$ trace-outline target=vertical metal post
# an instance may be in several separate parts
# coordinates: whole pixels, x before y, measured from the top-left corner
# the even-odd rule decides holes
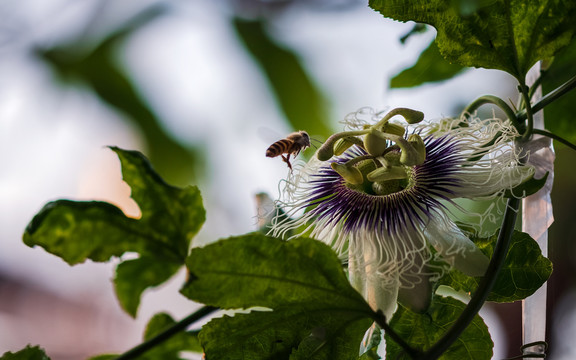
[[[546,184],[540,191],[522,200],[522,231],[527,233],[539,243],[543,256],[547,256],[548,246],[548,234],[547,230],[554,220],[550,195],[553,179],[553,162],[555,157],[552,145],[549,139],[536,135],[528,144],[529,158],[528,163],[536,167],[535,178],[541,178],[545,173],[549,172]],[[523,351],[525,355],[532,354],[545,354],[546,349],[542,342],[545,341],[546,317],[547,285],[546,283],[531,296],[523,301],[522,311],[523,317]],[[527,83],[530,87],[540,74],[540,62],[528,72]],[[543,129],[544,125],[543,110],[534,115],[534,128]],[[532,101],[537,101],[543,96],[540,86],[534,93]],[[537,343],[531,346],[526,345]]]

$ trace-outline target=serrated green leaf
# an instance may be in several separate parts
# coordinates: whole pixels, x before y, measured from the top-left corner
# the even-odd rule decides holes
[[[135,296],[135,294],[141,294],[148,288],[157,286],[163,283],[173,276],[181,266],[178,262],[162,261],[161,259],[144,256],[139,258],[122,262],[117,267],[114,282],[116,294],[121,305],[131,316],[135,318],[140,301],[140,296]]]
[[[304,304],[332,304],[344,309],[354,309],[371,313],[370,308],[359,293],[350,286],[337,255],[326,245],[316,240],[304,238],[298,238],[288,242],[256,233],[222,240],[202,248],[193,248],[187,260],[187,265],[190,272],[190,280],[181,291],[186,296],[198,302],[227,309],[246,308],[257,306],[272,308],[293,303]]]
[[[0,359],[1,360],[50,360],[50,358],[45,354],[44,350],[37,346],[28,346],[21,350],[14,353],[10,352],[5,352]]]
[[[234,308],[265,307],[274,311],[257,311],[213,320],[201,330],[200,338],[208,359],[326,359],[357,359],[360,341],[375,315],[363,298],[350,286],[337,255],[326,245],[313,239],[299,238],[287,242],[257,233],[222,240],[202,248],[193,249],[186,263],[190,272],[190,281],[182,288],[182,293],[195,301],[228,309]]]
[[[199,190],[195,187],[177,188],[166,184],[152,168],[147,159],[138,152],[124,150],[114,147],[122,163],[123,178],[131,187],[133,197],[140,207],[142,214],[140,219],[129,218],[119,209],[113,205],[102,202],[77,202],[66,200],[60,200],[48,204],[36,215],[28,226],[23,237],[25,243],[30,246],[40,245],[49,252],[62,258],[71,265],[80,263],[88,259],[101,262],[107,261],[113,256],[120,256],[126,252],[137,252],[141,258],[120,264],[115,280],[118,296],[121,304],[130,315],[135,316],[142,292],[148,287],[158,285],[170,278],[185,262],[191,238],[197,233],[206,218]]]
[[[122,164],[122,171],[123,179],[131,188],[131,196],[137,203],[141,211],[142,220],[146,222],[149,227],[164,234],[160,239],[173,245],[179,245],[178,253],[186,257],[191,237],[196,235],[205,220],[205,214],[200,193],[197,187],[189,186],[182,188],[175,187],[168,184],[155,172],[147,158],[141,152],[124,150],[116,147],[110,147],[118,155]]]
[[[426,313],[420,314],[412,312],[406,308],[400,306],[390,321],[389,326],[404,340],[414,348],[425,351],[441,338],[459,316],[465,308],[465,304],[450,297],[444,298],[435,296],[429,309]],[[439,359],[444,360],[466,359],[471,360],[488,360],[492,358],[493,348],[493,343],[486,325],[480,316],[476,315],[469,326]],[[389,335],[385,334],[386,348],[386,360],[411,359],[411,357],[404,353],[401,347],[392,340]]]
[[[248,314],[237,314],[233,317],[225,316],[221,318],[214,319],[204,326],[200,334],[200,340],[204,348],[207,360],[216,359],[226,359],[230,360],[241,359],[286,359],[297,360],[301,359],[318,360],[346,360],[358,358],[359,345],[366,330],[370,326],[371,320],[353,311],[347,312],[338,312],[331,309],[319,309],[315,311],[304,311],[296,306],[289,309],[282,309],[268,312],[254,311]]]
[[[462,66],[450,63],[442,57],[434,40],[420,55],[417,61],[412,67],[405,69],[390,80],[390,88],[402,88],[419,86],[425,83],[442,81],[452,78],[466,69]]]
[[[506,71],[522,81],[530,67],[539,60],[552,58],[558,50],[568,45],[576,30],[576,2],[557,0],[525,1],[521,0],[495,0],[478,7],[473,14],[464,15],[448,0],[370,0],[370,6],[387,17],[402,21],[414,21],[433,25],[437,30],[437,41],[440,52],[448,60],[464,66],[481,67]]]
[[[524,299],[534,293],[550,277],[552,270],[552,262],[543,256],[537,242],[525,233],[515,231],[512,237],[510,247],[503,267],[498,275],[496,282],[486,301],[497,302],[511,302]],[[473,292],[477,287],[480,279],[467,276],[453,269],[441,279],[438,284],[448,285],[458,291]],[[495,234],[487,238],[471,237],[477,246],[488,255],[492,254],[498,235]]]
[[[140,251],[144,249],[146,239],[139,233],[137,220],[126,217],[120,209],[109,203],[95,201],[87,202],[79,202],[67,200],[58,200],[49,203],[34,217],[27,227],[23,236],[24,243],[31,247],[38,245],[44,248],[49,252],[60,257],[70,265],[81,263],[88,259],[99,262],[107,261],[113,256],[119,256],[130,250]]]
[[[268,33],[262,21],[250,21],[235,19],[234,28],[245,47],[261,67],[269,82],[270,86],[279,106],[285,114],[286,118],[295,130],[305,130],[312,136],[320,136],[327,137],[331,134],[330,127],[330,118],[326,107],[327,103],[320,89],[309,75],[294,51],[278,44]]]

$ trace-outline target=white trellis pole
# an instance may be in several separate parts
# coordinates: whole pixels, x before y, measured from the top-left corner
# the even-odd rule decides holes
[[[547,171],[549,173],[546,185],[536,193],[523,199],[522,206],[522,231],[527,233],[538,242],[544,256],[547,256],[548,246],[548,227],[554,222],[550,195],[553,179],[553,163],[555,156],[551,140],[535,134],[528,147],[530,152],[529,163],[536,167],[535,178],[541,178]],[[545,340],[547,290],[546,282],[536,293],[524,300],[522,309],[523,317],[523,345]],[[540,63],[537,63],[527,74],[527,83],[530,87],[540,74]],[[545,354],[546,349],[542,343],[524,348],[524,354]],[[543,110],[534,115],[534,128],[543,129],[544,125]],[[538,101],[542,96],[542,91],[539,86],[531,100]]]

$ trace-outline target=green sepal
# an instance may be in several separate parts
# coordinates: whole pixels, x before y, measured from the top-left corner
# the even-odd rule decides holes
[[[431,305],[426,313],[421,314],[415,313],[400,305],[388,324],[394,331],[398,335],[416,350],[426,351],[443,336],[446,331],[462,313],[466,305],[459,301],[449,297],[434,296]],[[493,343],[486,325],[480,316],[476,315],[470,324],[447,350],[440,359],[455,359],[488,360],[492,358],[493,348]],[[386,348],[386,360],[413,359],[402,350],[402,348],[391,339],[389,335],[385,334]]]

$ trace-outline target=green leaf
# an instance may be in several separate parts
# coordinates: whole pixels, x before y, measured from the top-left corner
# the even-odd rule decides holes
[[[269,82],[272,91],[280,108],[285,114],[286,118],[295,130],[305,130],[312,136],[328,137],[331,133],[330,128],[330,120],[326,106],[327,102],[318,86],[314,82],[295,53],[291,50],[279,45],[267,32],[263,21],[250,21],[235,19],[234,24],[235,29],[246,49],[261,67]]]
[[[23,240],[29,246],[39,245],[49,252],[60,257],[72,266],[88,259],[99,262],[107,261],[114,256],[120,256],[127,252],[135,252],[141,254],[139,259],[127,261],[119,265],[115,280],[117,294],[121,304],[130,315],[135,316],[142,292],[147,288],[161,284],[173,275],[185,262],[191,238],[197,233],[206,218],[199,190],[195,187],[177,188],[166,184],[152,168],[147,159],[138,152],[114,148],[122,163],[123,178],[132,189],[132,196],[139,206],[142,214],[140,219],[129,218],[119,209],[113,205],[103,202],[78,202],[66,200],[60,200],[47,204],[32,220],[24,233]]]
[[[256,233],[222,240],[202,248],[193,248],[187,260],[187,265],[190,272],[190,280],[181,291],[184,295],[197,302],[226,309],[247,308],[258,306],[274,308],[292,303],[296,303],[303,306],[309,303],[316,306],[321,303],[336,305],[342,309],[354,309],[371,314],[371,310],[360,294],[351,287],[336,254],[326,245],[316,240],[305,238],[298,238],[288,242]]]
[[[552,58],[558,50],[568,45],[576,30],[576,2],[557,0],[526,1],[522,0],[496,0],[488,2],[477,8],[473,14],[464,15],[452,5],[452,0],[370,0],[369,5],[386,17],[402,21],[414,21],[433,25],[437,30],[437,41],[440,52],[449,61],[465,66],[481,67],[506,71],[522,81],[530,67],[539,60]]]
[[[24,243],[31,247],[38,245],[53,254],[60,257],[70,265],[74,265],[83,262],[88,259],[99,262],[106,262],[113,256],[119,256],[130,250],[143,251],[146,239],[138,232],[138,220],[126,217],[120,209],[109,203],[95,201],[87,202],[79,202],[67,200],[58,200],[46,204],[28,225],[23,236]]]
[[[104,354],[95,356],[89,358],[89,360],[112,360],[116,359],[119,355],[120,354]]]
[[[496,282],[487,300],[495,302],[511,302],[524,299],[534,293],[550,277],[552,270],[552,262],[543,256],[537,242],[525,233],[514,231],[510,247],[503,267],[498,275]],[[452,270],[441,279],[438,284],[448,285],[458,291],[472,292],[477,288],[480,278],[469,277],[456,270]],[[471,238],[482,251],[491,257],[498,235],[497,233],[487,238],[480,238],[471,236]]]
[[[357,359],[360,342],[375,315],[363,298],[350,286],[337,255],[326,245],[313,239],[299,238],[288,242],[256,233],[222,240],[202,248],[193,248],[187,262],[190,273],[190,280],[181,291],[185,295],[193,300],[227,309],[257,307],[266,307],[273,311],[257,311],[213,320],[201,329],[200,338],[208,359]]]
[[[435,296],[430,307],[426,313],[422,314],[412,312],[400,305],[388,325],[404,340],[414,348],[425,351],[438,341],[451,326],[465,308],[465,304],[450,297],[446,298]],[[455,359],[488,360],[492,358],[493,343],[486,325],[480,316],[476,315],[471,323],[454,343],[439,359]],[[392,340],[389,335],[385,334],[386,348],[386,359],[411,359],[411,357],[404,353],[401,347]]]
[[[50,358],[45,354],[44,350],[37,346],[32,347],[28,345],[27,347],[21,350],[14,353],[10,352],[5,352],[0,359],[1,360],[50,360]]]
[[[455,76],[466,69],[459,65],[450,63],[442,57],[434,40],[420,55],[417,61],[413,66],[402,71],[391,79],[390,84],[390,88],[400,88],[413,87],[430,82],[437,82],[449,79]]]
[[[140,301],[140,297],[135,294],[141,294],[148,288],[157,286],[163,283],[173,276],[181,266],[179,262],[165,261],[161,259],[144,256],[139,258],[122,262],[117,267],[114,282],[116,294],[121,305],[129,314],[136,315]]]
[[[546,107],[544,111],[544,117],[547,129],[553,133],[560,135],[565,139],[576,144],[576,128],[573,121],[573,114],[576,113],[576,91],[570,91]],[[555,57],[549,68],[542,74],[542,87],[544,94],[547,94],[567,81],[576,74],[574,67],[576,60],[576,41],[573,40],[570,45],[559,53]],[[559,145],[559,142],[554,143]]]

